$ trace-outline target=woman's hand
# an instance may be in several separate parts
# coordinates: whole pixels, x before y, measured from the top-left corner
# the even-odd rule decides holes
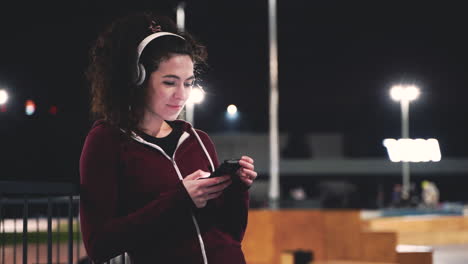
[[[242,182],[248,187],[250,187],[253,183],[257,176],[257,174],[254,170],[254,160],[251,158],[247,156],[242,156],[239,162],[241,166],[241,167],[237,172],[237,174]]]
[[[208,200],[216,198],[221,195],[223,190],[231,184],[231,180],[230,176],[224,176],[212,178],[208,178],[204,179],[204,177],[208,176],[210,173],[200,170],[198,170],[183,179],[183,183],[192,200],[195,204],[197,208],[202,208],[206,206]]]

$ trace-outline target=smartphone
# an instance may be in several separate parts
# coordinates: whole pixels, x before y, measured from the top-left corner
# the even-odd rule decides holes
[[[229,160],[224,160],[224,162],[207,178],[220,177],[218,176],[229,175],[234,176],[237,171],[241,166],[240,167],[239,160],[241,159],[227,159]]]

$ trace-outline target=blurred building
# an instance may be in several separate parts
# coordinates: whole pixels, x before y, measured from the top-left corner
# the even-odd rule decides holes
[[[393,186],[401,181],[401,164],[392,162],[386,156],[380,157],[350,157],[345,154],[345,137],[339,133],[320,134],[308,133],[301,135],[297,133],[280,133],[280,149],[281,153],[280,164],[281,190],[282,198],[288,198],[288,194],[291,188],[304,186],[308,196],[323,199],[324,193],[333,194],[336,201],[343,199],[343,206],[350,207],[373,208],[389,204],[392,198]],[[468,201],[468,195],[462,186],[468,183],[468,159],[444,157],[440,162],[411,163],[411,181],[415,182],[418,187],[423,180],[435,181],[440,188],[441,201]],[[267,197],[267,183],[269,171],[269,139],[268,134],[251,133],[211,133],[210,136],[216,145],[220,160],[249,155],[255,159],[256,170],[259,174],[259,185],[263,185],[259,189],[260,194],[252,194]],[[337,193],[345,195],[347,197],[337,197]]]

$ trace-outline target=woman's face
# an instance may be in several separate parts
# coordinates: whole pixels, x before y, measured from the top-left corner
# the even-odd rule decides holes
[[[161,62],[157,70],[152,73],[148,81],[148,97],[145,112],[148,112],[154,118],[164,120],[172,120],[176,119],[183,108],[190,95],[195,78],[194,75],[194,67],[192,59],[187,55],[175,55]]]

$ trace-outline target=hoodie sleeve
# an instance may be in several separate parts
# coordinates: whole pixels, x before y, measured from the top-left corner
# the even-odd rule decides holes
[[[193,206],[192,202],[181,181],[167,192],[162,194],[142,208],[127,215],[119,215],[118,194],[118,182],[120,162],[120,141],[121,133],[118,129],[103,125],[92,128],[85,141],[80,160],[80,211],[81,231],[83,235],[83,241],[89,256],[97,264],[108,260],[131,249],[135,242],[145,238],[143,234],[157,234],[163,232],[167,227],[174,215]]]
[[[247,225],[249,205],[249,195],[248,188],[239,180],[234,179],[232,183],[224,192],[221,196],[216,199],[213,199],[215,209],[214,210],[220,220],[220,226],[236,240],[240,242],[242,241]],[[203,133],[199,133],[213,161],[215,168],[219,166],[219,162],[214,144],[207,134],[202,132]]]

